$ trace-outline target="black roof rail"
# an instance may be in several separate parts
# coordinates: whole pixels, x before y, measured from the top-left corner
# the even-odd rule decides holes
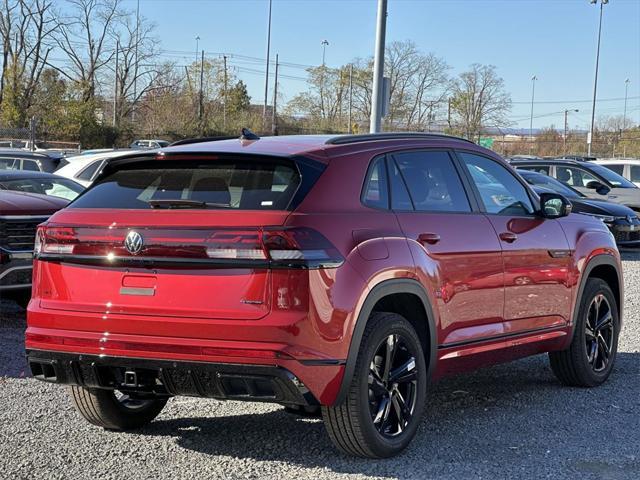
[[[170,144],[169,146],[176,146],[192,144],[198,143],[218,141],[225,140],[233,139],[237,139],[237,136],[210,136],[208,137],[188,138],[176,141]]]
[[[471,141],[460,137],[443,134],[423,132],[390,132],[388,133],[380,133],[360,134],[350,135],[346,134],[333,137],[326,140],[325,144],[332,145],[341,145],[371,141],[376,140],[416,139],[451,139],[464,141],[470,143],[475,143]]]

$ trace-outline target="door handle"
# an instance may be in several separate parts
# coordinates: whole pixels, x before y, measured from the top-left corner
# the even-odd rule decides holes
[[[432,233],[421,233],[418,237],[418,241],[423,244],[427,244],[432,245],[436,244],[440,241],[440,237],[438,234]]]
[[[512,243],[516,241],[518,236],[514,233],[510,232],[504,232],[500,234],[499,233],[499,238],[503,241],[508,243]]]

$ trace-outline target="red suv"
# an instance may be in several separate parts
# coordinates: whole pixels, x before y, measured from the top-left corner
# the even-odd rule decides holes
[[[277,403],[302,412],[320,410],[330,437],[338,448],[353,455],[377,458],[397,454],[410,442],[420,423],[429,382],[442,376],[548,351],[553,372],[566,385],[592,387],[605,381],[613,368],[621,323],[622,283],[620,257],[607,226],[595,218],[570,214],[570,203],[557,193],[537,194],[495,153],[461,139],[429,134],[380,134],[356,136],[296,136],[214,141],[182,145],[111,160],[93,186],[37,229],[33,295],[29,305],[26,344],[32,375],[42,380],[68,385],[78,411],[92,424],[116,431],[143,426],[159,414],[169,397],[180,395]]]

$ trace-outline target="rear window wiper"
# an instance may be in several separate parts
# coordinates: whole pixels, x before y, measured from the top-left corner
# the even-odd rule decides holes
[[[201,208],[231,208],[233,205],[226,203],[219,203],[182,199],[153,199],[146,202],[150,207],[156,209],[178,209]]]

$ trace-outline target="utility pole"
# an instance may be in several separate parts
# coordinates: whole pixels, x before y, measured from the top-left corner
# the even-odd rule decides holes
[[[134,55],[135,59],[133,94],[133,102],[131,111],[132,121],[135,121],[135,113],[137,102],[137,89],[138,67],[139,63],[138,62],[139,34],[140,18],[140,0],[137,0],[136,17],[136,32],[135,37],[136,39]]]
[[[278,74],[279,61],[278,54],[276,54],[275,67],[275,72],[273,100],[272,115],[272,135],[278,135],[277,126],[277,114],[276,110],[277,106]]]
[[[348,133],[351,134],[352,132],[352,107],[353,85],[353,64],[350,64],[349,69],[349,92],[348,115]]]
[[[323,50],[322,57],[322,66],[320,90],[321,115],[324,117],[325,110],[324,105],[324,95],[325,73],[325,65],[326,46],[330,44],[326,39],[321,42]]]
[[[228,89],[228,85],[227,62],[227,56],[223,54],[224,70],[224,83],[223,102],[224,100],[223,109],[223,128],[226,133],[227,119],[227,111]]]
[[[385,41],[386,32],[387,0],[378,0],[377,19],[376,35],[374,59],[373,85],[371,106],[370,127],[370,133],[379,133],[381,129],[382,105],[383,100],[382,96],[383,86]]]
[[[451,129],[451,119],[452,101],[450,97],[448,100],[448,102],[447,121],[449,129]]]
[[[530,140],[529,153],[531,154],[533,147],[533,113],[534,109],[535,87],[535,83],[538,77],[534,75],[531,79],[532,81],[532,95],[531,104],[530,121],[530,125],[529,134]]]
[[[266,116],[268,97],[269,68],[270,58],[270,49],[271,29],[272,7],[272,0],[269,0],[268,23],[267,41],[266,60],[265,83],[264,95],[263,116],[263,129],[266,130]]]
[[[205,130],[204,129],[202,121],[203,120],[204,106],[203,79],[204,81],[204,48],[201,52],[200,73],[200,77],[199,100],[199,108],[198,113],[201,131]]]
[[[569,110],[565,109],[564,112],[564,128],[563,149],[563,156],[566,156],[567,152],[566,146],[567,144],[568,130],[568,113],[571,112],[579,112],[579,110],[577,109]]]
[[[627,105],[628,89],[630,81],[628,77],[625,81],[625,98],[624,103],[623,124],[621,136],[622,138],[622,136],[626,130],[626,123]],[[626,157],[626,144],[623,143],[623,157]]]
[[[596,59],[594,83],[591,124],[588,139],[588,156],[591,156],[593,138],[594,134],[595,111],[596,107],[597,85],[598,78],[599,60],[601,37],[603,10],[604,4],[608,3],[608,0],[600,0],[600,7],[599,24],[597,46]],[[593,5],[598,2],[598,0],[590,0]]]
[[[113,114],[112,125],[115,129],[116,126],[117,116],[116,112],[117,110],[118,84],[118,78],[119,48],[119,41],[117,41],[116,46],[115,56],[114,87],[113,110]]]

